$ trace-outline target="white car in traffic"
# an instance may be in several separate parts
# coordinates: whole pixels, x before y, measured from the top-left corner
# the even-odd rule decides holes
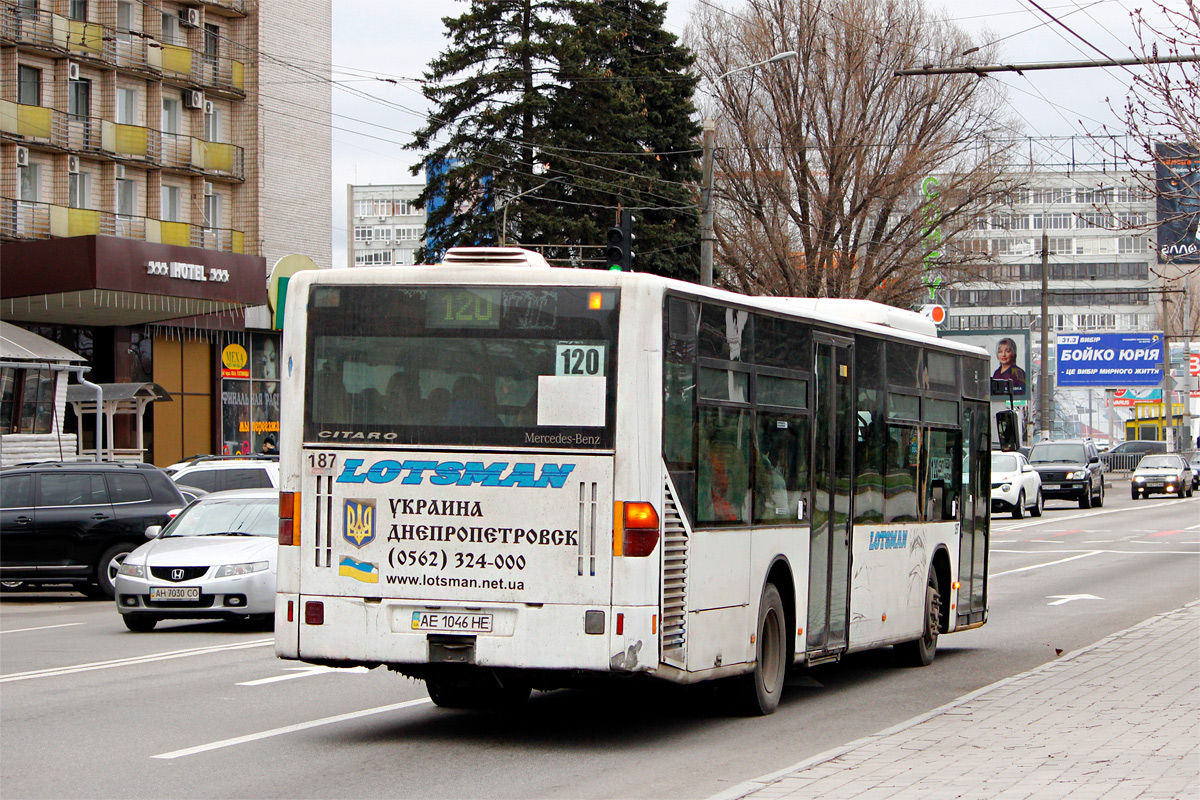
[[[1006,452],[992,451],[991,456],[991,512],[1011,512],[1014,518],[1022,519],[1026,512],[1038,518],[1042,515],[1044,504],[1041,479],[1040,475],[1019,452]]]

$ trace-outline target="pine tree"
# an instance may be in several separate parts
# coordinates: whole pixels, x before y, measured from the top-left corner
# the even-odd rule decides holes
[[[534,187],[545,180],[534,175],[535,156],[547,131],[544,122],[555,86],[550,81],[565,20],[562,0],[471,0],[468,12],[456,18],[444,18],[450,46],[428,65],[424,95],[437,105],[425,126],[416,133],[408,148],[428,152],[421,165],[427,170],[427,186],[418,201],[427,207],[427,225],[435,244],[418,252],[418,259],[430,259],[449,246],[499,243],[501,201]]]
[[[555,197],[555,204],[530,204],[529,222],[545,232],[548,242],[603,245],[606,230],[616,223],[617,205],[632,210],[635,220],[634,270],[695,281],[698,276],[698,212],[694,190],[699,178],[697,143],[699,132],[691,102],[697,79],[688,73],[694,59],[663,26],[666,5],[648,0],[567,0],[574,34],[561,42],[557,89],[546,122],[554,135],[546,138],[542,153],[550,176],[564,176],[537,194]],[[596,257],[600,251],[583,251],[586,257]]]

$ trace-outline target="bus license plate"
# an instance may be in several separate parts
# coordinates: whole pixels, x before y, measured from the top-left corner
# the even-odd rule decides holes
[[[414,611],[412,615],[412,630],[421,631],[475,633],[491,633],[493,629],[493,615],[485,613],[458,613]]]
[[[176,600],[193,601],[198,601],[200,598],[200,587],[150,587],[150,601],[157,601]]]

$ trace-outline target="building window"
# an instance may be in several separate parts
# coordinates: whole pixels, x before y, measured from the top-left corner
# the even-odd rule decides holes
[[[175,14],[167,12],[162,12],[162,35],[164,43],[176,46],[186,46],[186,35],[184,34],[180,18]]]
[[[161,131],[166,134],[176,134],[180,133],[181,127],[181,99],[177,96],[168,96],[164,94],[162,100]]]
[[[1050,230],[1063,229],[1071,229],[1072,225],[1072,215],[1067,213],[1045,214],[1045,222],[1046,228]]]
[[[0,433],[47,434],[52,432],[54,416],[54,373],[48,369],[32,369],[0,368]]]
[[[70,0],[69,7],[69,16],[71,20],[82,21],[87,21],[88,4],[86,0]]]
[[[375,227],[373,233],[373,237],[375,241],[386,241],[391,242],[393,233],[391,226],[385,226],[383,227]]]
[[[1144,239],[1139,236],[1118,237],[1118,254],[1128,254],[1145,252],[1146,246]]]
[[[164,221],[170,221],[177,222],[182,221],[181,195],[181,191],[180,187],[163,185],[161,188],[161,200],[160,219]]]
[[[18,94],[17,103],[25,105],[41,106],[41,70],[30,66],[20,65],[18,69]]]
[[[129,33],[135,30],[134,3],[121,0],[116,4],[116,27],[118,32],[118,36],[121,41],[130,41]]]
[[[222,134],[222,116],[221,109],[214,104],[211,111],[204,114],[204,137],[206,141],[213,142],[219,142],[223,141]]]
[[[139,124],[138,115],[138,92],[136,88],[126,87],[118,87],[116,91],[116,123],[124,125],[135,125]]]
[[[28,20],[32,21],[38,19],[38,0],[18,0],[18,18],[24,20]]]
[[[403,241],[417,241],[422,240],[423,228],[415,226],[403,226],[396,228],[396,239]]]
[[[355,254],[355,266],[386,265],[392,265],[392,251],[388,250],[380,250]]]
[[[18,199],[22,201],[36,202],[40,201],[40,164],[31,164],[27,166],[18,168]]]
[[[1048,240],[1048,252],[1052,255],[1071,255],[1075,254],[1075,240],[1071,238],[1050,237]]]
[[[68,204],[70,208],[85,209],[90,207],[90,189],[91,183],[89,174],[82,172],[68,174],[68,187],[69,191]]]
[[[359,242],[368,242],[372,241],[372,228],[367,226],[356,226],[354,229],[354,241]]]
[[[116,213],[121,216],[137,216],[137,181],[130,179],[117,179],[116,184]]]
[[[221,195],[214,193],[204,195],[204,203],[205,227],[212,229],[218,229],[222,227],[221,222]]]

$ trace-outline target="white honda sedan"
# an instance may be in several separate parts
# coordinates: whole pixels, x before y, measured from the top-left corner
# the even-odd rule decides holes
[[[1017,519],[1023,518],[1027,510],[1032,516],[1041,517],[1044,505],[1042,490],[1042,484],[1040,475],[1019,452],[1004,452],[992,451],[991,456],[991,512],[1011,512],[1013,517]]]
[[[160,530],[155,525],[146,531],[151,540],[132,551],[119,568],[115,581],[116,605],[128,630],[147,633],[163,619],[224,619],[268,621],[274,615],[278,534],[278,491],[274,489],[249,489],[215,492],[199,497]]]

